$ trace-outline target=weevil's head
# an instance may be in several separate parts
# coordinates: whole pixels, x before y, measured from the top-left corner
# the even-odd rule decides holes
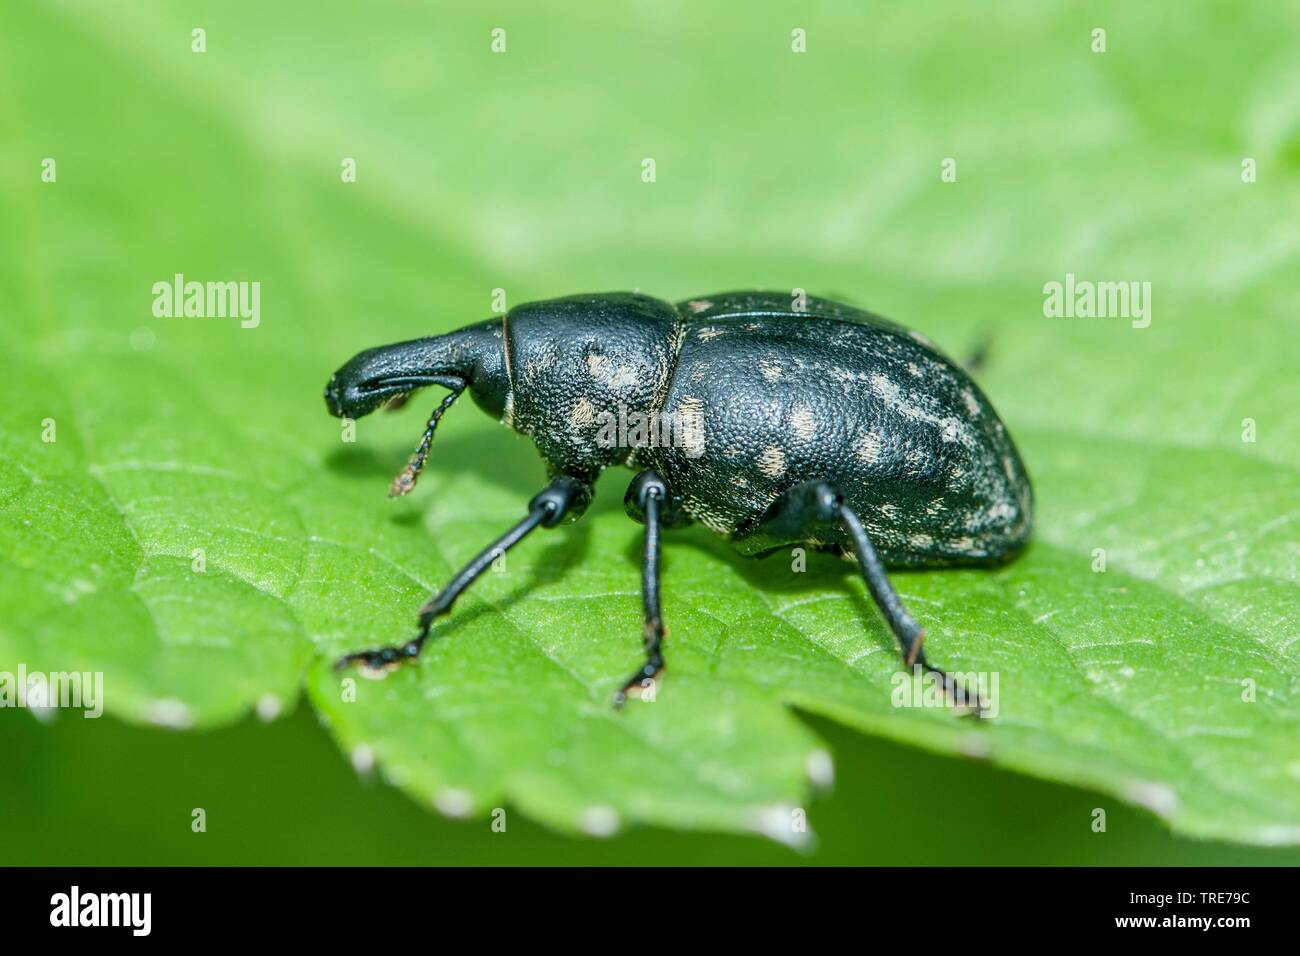
[[[681,333],[680,320],[673,306],[644,295],[617,293],[566,297],[520,305],[501,318],[489,320],[444,335],[370,349],[356,355],[333,375],[324,392],[328,410],[337,417],[358,418],[428,385],[441,385],[453,391],[433,413],[415,457],[392,487],[395,495],[409,491],[423,466],[439,418],[461,390],[468,389],[479,407],[532,440],[551,467],[572,474],[593,474],[606,466],[626,461],[634,449],[619,423],[651,414],[663,400]]]
[[[502,321],[494,318],[445,335],[414,340],[361,351],[337,370],[326,386],[325,399],[329,412],[336,417],[361,418],[383,405],[403,399],[416,390],[431,385],[441,385],[457,392],[467,387],[479,407],[498,418],[503,414],[509,392],[509,383],[505,365]]]

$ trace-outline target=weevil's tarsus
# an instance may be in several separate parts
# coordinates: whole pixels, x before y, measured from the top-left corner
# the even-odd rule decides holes
[[[665,669],[662,660],[656,662],[649,659],[613,697],[613,707],[620,710],[629,699],[640,700],[653,700],[657,692],[659,682]]]
[[[413,489],[426,463],[437,426],[443,415],[460,396],[466,385],[462,381],[459,385],[449,385],[450,391],[433,411],[428,421],[420,442],[415,452],[406,465],[393,480],[389,492],[389,498],[401,497]]]
[[[939,668],[923,662],[922,667],[925,672],[932,674],[940,681],[948,707],[961,712],[963,716],[982,716],[987,709],[987,704],[977,690],[973,690],[958,683],[954,677]]]
[[[662,504],[667,500],[667,486],[659,475],[652,471],[644,471],[634,479],[627,494],[644,517],[645,532],[642,568],[642,588],[644,623],[643,638],[646,661],[625,683],[614,696],[614,707],[621,707],[629,697],[650,697],[646,692],[657,690],[657,684],[665,666],[662,654],[662,646],[665,630],[662,620],[660,593],[660,512]]]
[[[591,485],[583,481],[569,476],[560,475],[529,502],[528,515],[477,554],[448,584],[420,608],[418,633],[406,643],[348,654],[337,661],[335,667],[337,671],[353,664],[359,664],[368,671],[383,672],[418,656],[430,635],[432,624],[439,617],[448,613],[459,596],[492,565],[497,558],[511,549],[538,527],[551,528],[576,511],[579,515],[591,500]]]

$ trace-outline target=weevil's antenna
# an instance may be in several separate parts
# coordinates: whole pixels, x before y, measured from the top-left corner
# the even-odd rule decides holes
[[[456,386],[449,385],[450,391],[433,411],[428,421],[419,446],[406,465],[393,480],[389,492],[389,498],[395,498],[404,495],[413,489],[426,463],[437,426],[444,413],[459,397],[467,385],[462,379]]]

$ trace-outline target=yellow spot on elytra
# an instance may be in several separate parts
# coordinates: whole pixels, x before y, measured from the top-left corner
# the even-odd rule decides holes
[[[869,382],[872,390],[879,396],[887,401],[894,402],[898,401],[899,391],[898,386],[885,375],[878,373],[871,375]]]
[[[783,474],[786,468],[786,461],[784,453],[781,449],[775,446],[768,446],[761,454],[758,464],[759,470],[768,477],[775,478]]]
[[[811,408],[806,405],[798,405],[792,411],[790,417],[790,427],[795,437],[801,440],[808,440],[814,436],[816,429],[816,422]]]
[[[590,425],[594,420],[594,410],[588,399],[584,396],[579,398],[574,404],[570,412],[570,422],[576,428],[581,428]]]
[[[877,436],[871,432],[864,432],[860,437],[856,451],[858,458],[866,464],[874,464],[879,460],[881,452],[881,444]]]
[[[678,420],[702,423],[704,406],[703,400],[696,396],[686,395],[679,400],[677,407]]]

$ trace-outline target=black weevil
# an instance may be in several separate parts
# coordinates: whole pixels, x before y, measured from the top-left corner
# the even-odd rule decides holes
[[[450,390],[430,418],[416,453],[394,481],[390,494],[402,495],[416,484],[440,417],[466,387],[482,409],[533,440],[546,463],[550,483],[530,501],[527,516],[486,548],[419,610],[419,633],[404,644],[351,654],[339,661],[380,669],[418,655],[436,618],[503,553],[537,528],[577,520],[589,505],[598,474],[612,464],[638,471],[624,498],[628,514],[646,526],[642,582],[646,660],[615,697],[617,703],[651,685],[663,668],[659,580],[659,531],[698,521],[750,556],[801,544],[856,559],[871,594],[898,640],[906,663],[936,674],[955,695],[953,680],[924,659],[923,633],[889,582],[884,568],[997,564],[1017,554],[1030,536],[1033,501],[1030,481],[1014,444],[986,397],[966,373],[924,337],[872,314],[824,299],[797,300],[760,292],[731,292],[672,304],[641,294],[580,295],[520,305],[505,315],[442,335],[362,351],[338,370],[325,390],[331,414],[356,418],[435,383]],[[652,424],[628,431],[627,421]]]

